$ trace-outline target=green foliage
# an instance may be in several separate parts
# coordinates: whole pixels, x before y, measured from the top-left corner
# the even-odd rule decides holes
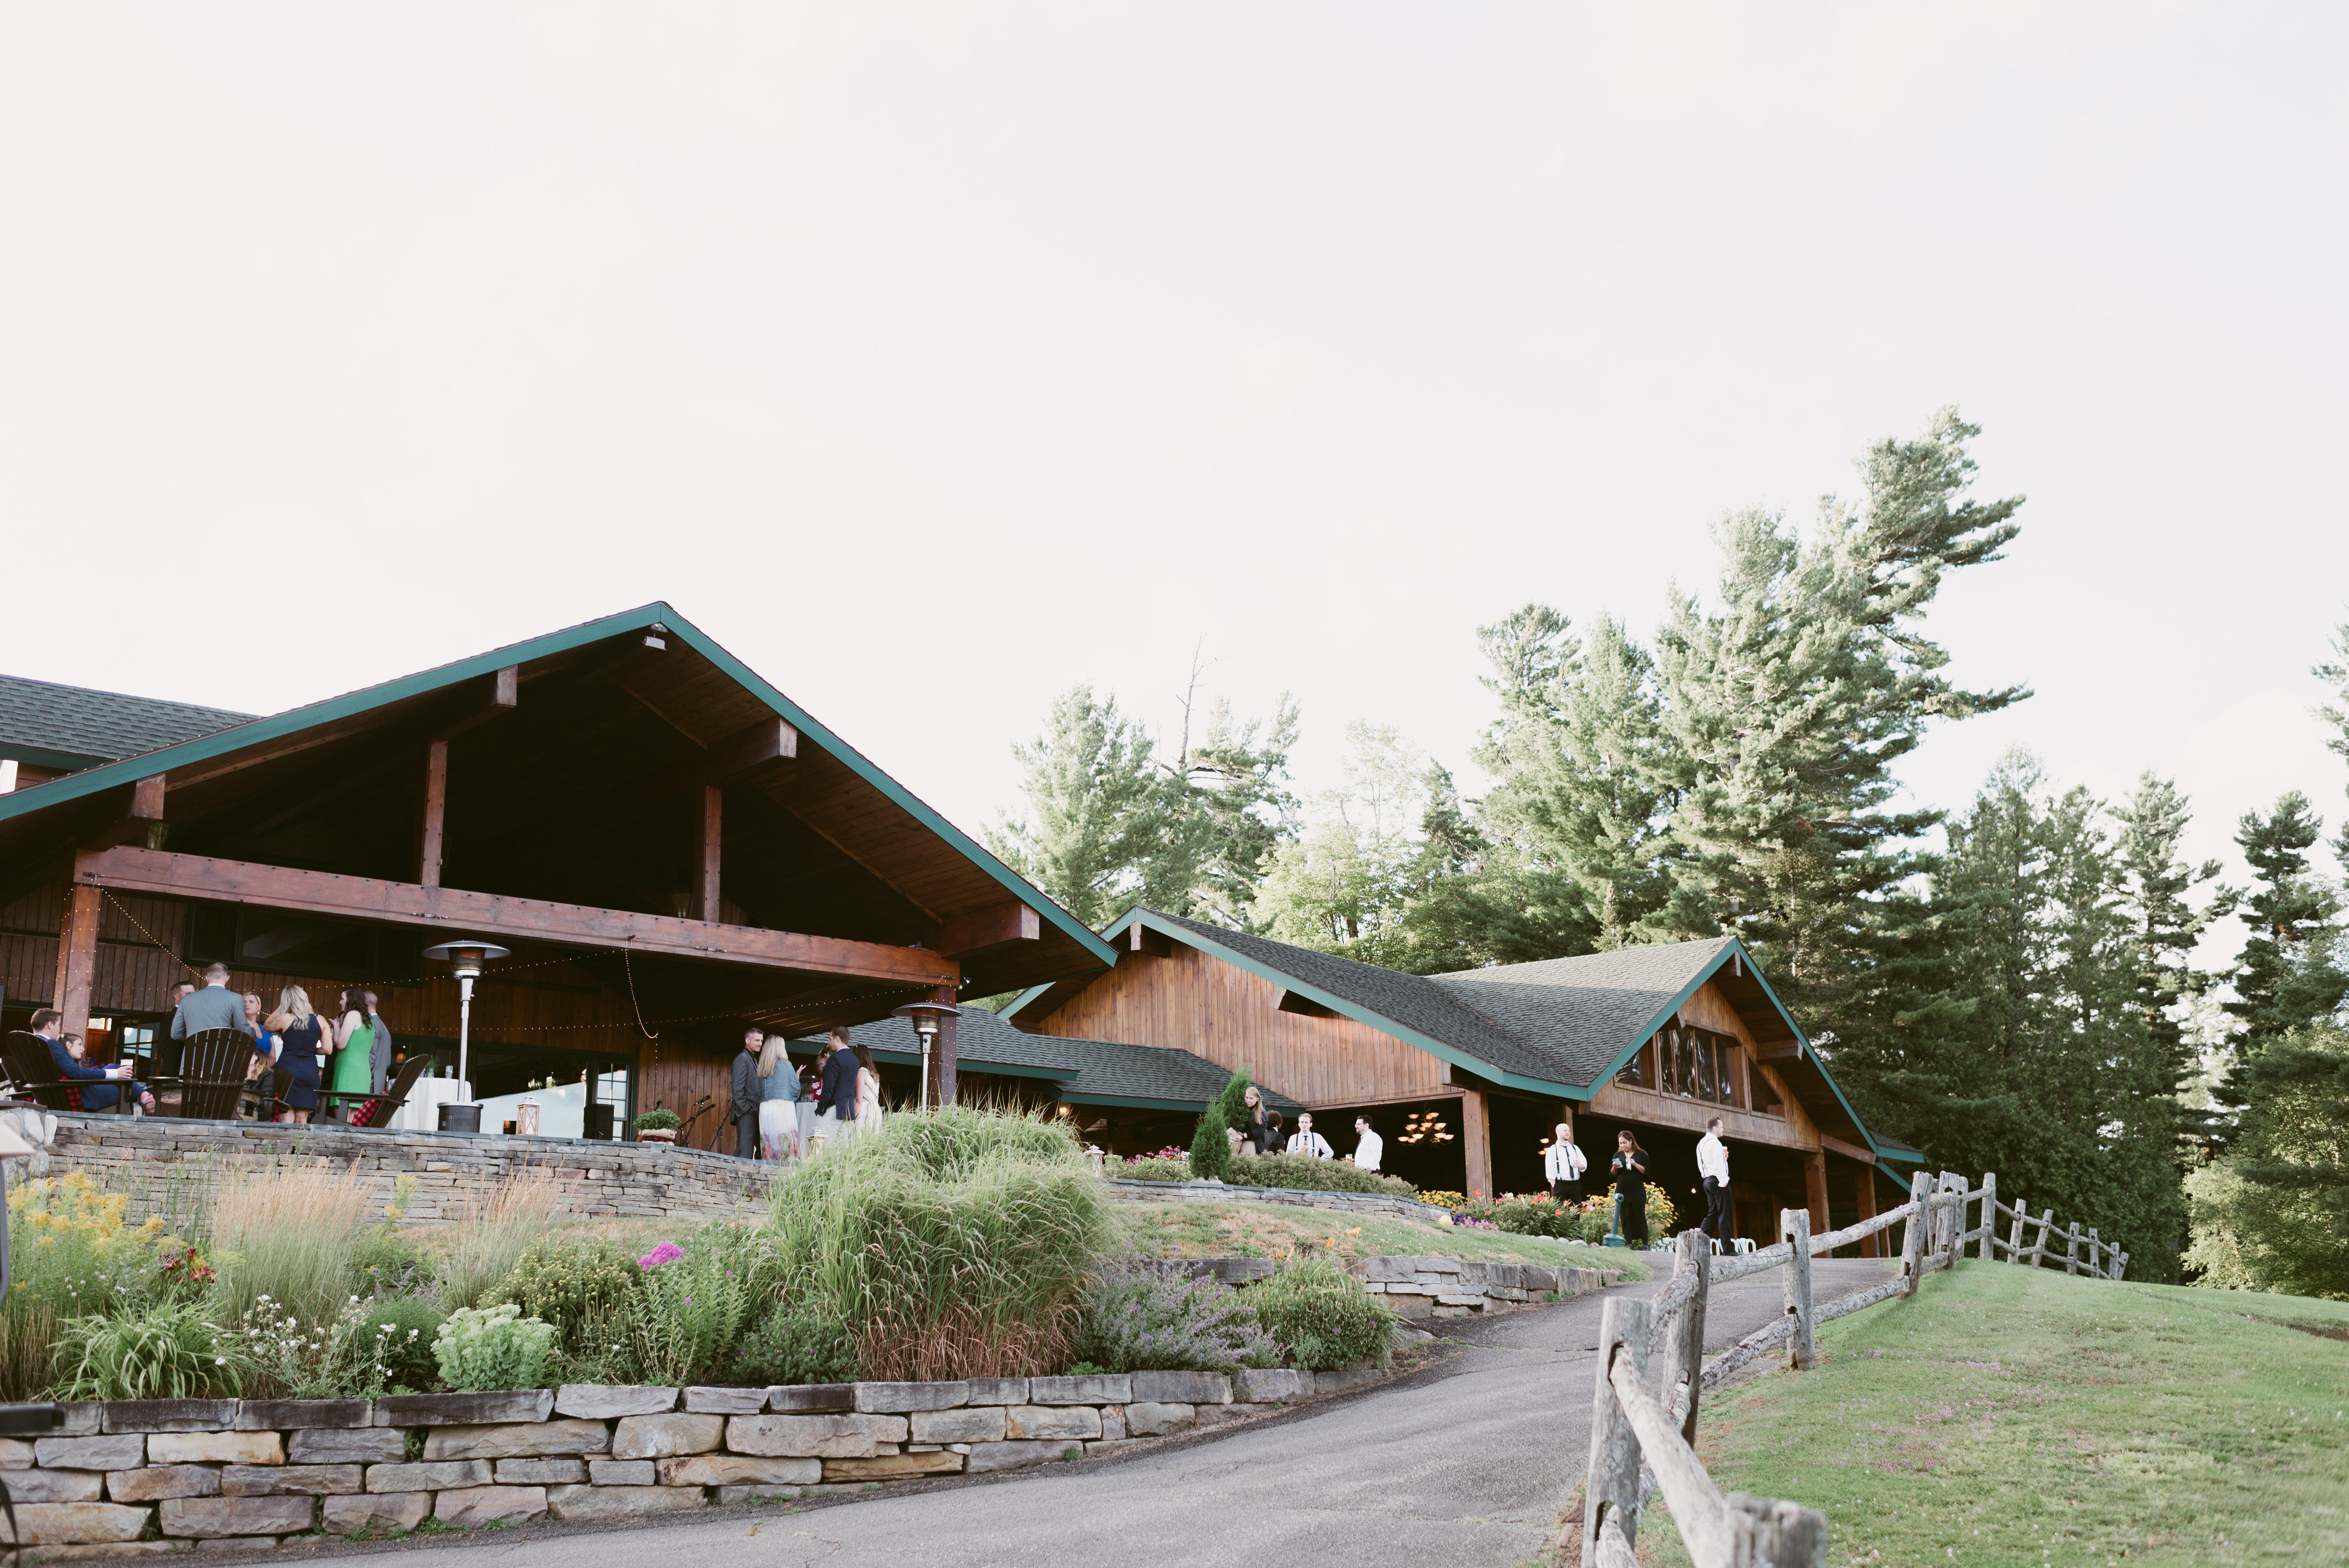
[[[2225,1158],[2189,1175],[2194,1239],[2186,1259],[2203,1284],[2349,1300],[2349,1157],[2344,1157],[2344,1129],[2349,1129],[2349,1032],[2330,1026],[2286,1037],[2244,1063],[2237,1075],[2246,1105]]]
[[[1227,1128],[1219,1107],[1211,1107],[1198,1118],[1188,1157],[1189,1174],[1199,1180],[1227,1180],[1234,1159]]]
[[[1247,1094],[1252,1083],[1249,1075],[1244,1068],[1231,1074],[1217,1098],[1215,1108],[1226,1128],[1246,1133],[1247,1123]]]
[[[1402,1179],[1362,1171],[1344,1161],[1280,1154],[1237,1157],[1232,1161],[1227,1180],[1236,1185],[1386,1194],[1416,1199],[1419,1190]]]
[[[306,1320],[265,1296],[259,1297],[244,1317],[222,1336],[222,1345],[243,1361],[244,1391],[253,1397],[297,1399],[372,1398],[388,1390],[393,1360],[415,1350],[375,1299],[351,1295],[328,1317]]]
[[[1279,1270],[1270,1280],[1247,1287],[1241,1296],[1279,1348],[1284,1363],[1318,1371],[1371,1360],[1384,1360],[1390,1347],[1395,1319],[1380,1299],[1364,1292],[1361,1283],[1332,1261],[1309,1255]]]
[[[1105,1192],[1066,1133],[1042,1138],[1033,1119],[959,1108],[926,1116],[893,1116],[880,1130],[822,1152],[773,1183],[760,1281],[763,1294],[847,1324],[856,1337],[856,1360],[866,1377],[916,1380],[1050,1372],[1065,1364],[1080,1316],[1085,1284],[1113,1238]],[[923,1125],[936,1119],[951,1122],[947,1133]]]
[[[433,1349],[443,1384],[451,1391],[474,1392],[535,1388],[542,1386],[543,1371],[556,1337],[554,1326],[533,1319],[523,1319],[518,1306],[507,1304],[487,1308],[460,1308],[440,1327]]]
[[[78,1400],[194,1398],[232,1396],[239,1392],[245,1366],[234,1345],[224,1345],[203,1301],[164,1298],[120,1305],[112,1313],[73,1319],[64,1325],[58,1346],[56,1398]]]
[[[348,1261],[355,1286],[365,1293],[380,1295],[401,1295],[431,1286],[439,1264],[431,1253],[396,1225],[387,1222],[370,1226],[357,1236]]]
[[[470,1191],[451,1231],[454,1234],[441,1259],[438,1297],[450,1310],[478,1305],[506,1278],[525,1250],[545,1232],[555,1208],[552,1181],[543,1171],[515,1173]]]
[[[677,1112],[666,1109],[657,1108],[638,1114],[632,1121],[632,1126],[636,1131],[652,1130],[674,1130],[681,1125],[681,1119]]]
[[[580,1333],[590,1320],[609,1318],[621,1311],[635,1291],[641,1272],[629,1249],[616,1240],[555,1233],[541,1237],[524,1249],[507,1275],[485,1296],[483,1305],[515,1304],[523,1315],[552,1324],[565,1349],[574,1348]]]
[[[2224,912],[2241,913],[2247,934],[2232,979],[2236,998],[2223,1005],[2242,1025],[2237,1050],[2248,1060],[2292,1032],[2331,1016],[2349,992],[2349,976],[2339,965],[2341,898],[2330,884],[2313,873],[2307,852],[2321,836],[2322,823],[2304,795],[2296,789],[2281,796],[2270,814],[2248,813],[2240,820],[2236,841],[2260,881],[2256,888],[2229,891]]]
[[[752,1386],[838,1383],[854,1380],[857,1372],[852,1338],[844,1323],[812,1307],[786,1304],[771,1308],[743,1339],[737,1353],[731,1382]]]
[[[379,1297],[367,1304],[366,1322],[378,1338],[386,1391],[428,1392],[439,1380],[439,1365],[434,1350],[445,1314],[434,1302],[418,1295]]]
[[[737,1346],[759,1305],[752,1281],[762,1240],[747,1227],[722,1223],[710,1224],[684,1243],[678,1255],[640,1272],[616,1335],[635,1380],[683,1385],[720,1381],[731,1367]]]
[[[1242,1367],[1277,1366],[1279,1351],[1242,1295],[1210,1281],[1168,1278],[1158,1271],[1119,1264],[1103,1270],[1088,1295],[1077,1346],[1083,1364],[1098,1371],[1172,1370],[1226,1371]]]
[[[368,1187],[357,1173],[305,1169],[275,1171],[213,1182],[208,1198],[209,1222],[222,1276],[221,1322],[242,1323],[265,1296],[278,1317],[292,1315],[306,1326],[330,1321],[340,1312],[355,1288],[354,1262],[367,1233]]]
[[[152,1300],[192,1295],[212,1271],[202,1257],[167,1233],[160,1219],[132,1224],[127,1220],[127,1195],[104,1192],[86,1175],[76,1171],[62,1178],[28,1181],[10,1193],[11,1287],[0,1306],[0,1398],[17,1401],[38,1398],[58,1374],[57,1349],[67,1320],[141,1309]]]

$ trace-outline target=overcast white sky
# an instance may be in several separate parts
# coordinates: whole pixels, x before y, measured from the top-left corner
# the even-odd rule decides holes
[[[2337,823],[2349,771],[2323,751],[2310,668],[2349,609],[2344,451],[2344,10],[2228,5],[7,5],[0,16],[0,520],[8,595],[0,670],[149,695],[271,711],[663,597],[960,823],[975,829],[1016,798],[1007,740],[1033,732],[1054,690],[1087,679],[1164,719],[1202,637],[1214,688],[1258,711],[1289,686],[1305,705],[1304,784],[1333,782],[1347,720],[1390,722],[1457,768],[1486,717],[1472,631],[1529,597],[1653,625],[1669,584],[1711,579],[1711,522],[1744,503],[1806,512],[1865,444],[1954,402],[1982,426],[1983,489],[2030,495],[2012,559],[1954,583],[1933,624],[1971,682],[2031,682],[2033,701],[1936,738],[1909,771],[1923,799],[1959,804],[2011,743],[2101,791],[2163,769],[2194,794],[2213,853],[2237,813],[2298,785]]]

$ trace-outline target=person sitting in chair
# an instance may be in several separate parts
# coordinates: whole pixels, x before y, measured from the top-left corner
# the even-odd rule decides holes
[[[149,1115],[154,1113],[156,1101],[146,1086],[132,1079],[129,1063],[108,1068],[85,1063],[86,1047],[81,1035],[62,1033],[62,1016],[56,1008],[41,1007],[32,1016],[33,1033],[46,1040],[54,1064],[61,1078],[85,1086],[78,1090],[83,1110],[111,1110],[119,1107],[122,1082],[129,1082],[133,1098]]]

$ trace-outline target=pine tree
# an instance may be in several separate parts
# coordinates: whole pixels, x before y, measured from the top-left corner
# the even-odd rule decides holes
[[[2255,811],[2241,817],[2236,841],[2259,880],[2255,888],[2230,889],[2221,907],[2241,914],[2247,933],[2232,977],[2236,998],[2224,1006],[2242,1026],[2236,1044],[2239,1058],[2252,1058],[2286,1036],[2337,1011],[2349,989],[2349,976],[2337,965],[2341,898],[2313,872],[2307,852],[2321,838],[2323,824],[2302,792],[2287,791],[2265,817]]]
[[[2197,1055],[2177,1014],[2187,995],[2206,990],[2212,978],[2190,968],[2189,954],[2216,912],[2209,903],[2198,909],[2190,900],[2194,890],[2215,880],[2221,869],[2216,860],[2191,866],[2180,858],[2179,848],[2191,819],[2188,802],[2172,783],[2147,771],[2128,801],[2112,812],[2119,827],[2118,847],[2124,881],[2123,905],[2132,923],[2137,1006],[2155,1062],[2172,1086],[2183,1082],[2197,1068]],[[2208,1137],[2208,1126],[2195,1129]]]
[[[1099,928],[1135,903],[1148,903],[1187,886],[1193,868],[1185,855],[1166,865],[1165,846],[1172,812],[1168,791],[1154,760],[1154,746],[1140,722],[1121,713],[1114,698],[1098,699],[1089,686],[1077,685],[1055,699],[1044,737],[1012,749],[1024,769],[1029,816],[1002,821],[988,833],[988,848],[1089,926]]]

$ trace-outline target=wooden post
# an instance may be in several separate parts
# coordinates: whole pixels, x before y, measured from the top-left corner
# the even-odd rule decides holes
[[[2028,1218],[2026,1206],[2022,1204],[2018,1199],[2013,1204],[2013,1226],[2009,1246],[2009,1263],[2019,1264],[2023,1261],[2023,1238]]]
[[[722,923],[720,879],[723,804],[723,789],[712,783],[703,787],[698,841],[698,918],[705,923]]]
[[[2039,1233],[2031,1256],[2031,1265],[2035,1268],[2043,1264],[2048,1246],[2053,1224],[2053,1206],[2047,1206],[2043,1209],[2038,1223]]]
[[[1582,1562],[1599,1563],[1599,1532],[1610,1515],[1630,1546],[1635,1543],[1639,1519],[1641,1458],[1638,1441],[1610,1382],[1610,1369],[1618,1356],[1627,1359],[1632,1371],[1644,1374],[1650,1329],[1650,1308],[1646,1301],[1611,1296],[1603,1303],[1600,1340],[1597,1352],[1591,1425],[1591,1443],[1585,1491]]]
[[[1816,1366],[1815,1326],[1811,1284],[1810,1215],[1808,1210],[1785,1210],[1781,1212],[1780,1237],[1792,1243],[1790,1255],[1784,1268],[1784,1296],[1785,1311],[1796,1319],[1789,1350],[1789,1367],[1805,1371]]]
[[[1484,1091],[1467,1088],[1462,1097],[1463,1132],[1462,1140],[1467,1195],[1487,1199],[1493,1195],[1492,1161],[1487,1102]]]
[[[1711,1243],[1701,1230],[1682,1233],[1677,1238],[1673,1281],[1694,1274],[1694,1293],[1673,1325],[1664,1346],[1656,1387],[1657,1398],[1670,1411],[1685,1390],[1685,1406],[1681,1423],[1682,1437],[1692,1446],[1696,1437],[1706,1306],[1712,1253]]]
[[[1913,1210],[1903,1223],[1902,1274],[1905,1281],[1904,1295],[1912,1297],[1917,1294],[1921,1274],[1925,1238],[1929,1225],[1928,1212],[1930,1178],[1921,1170],[1912,1174],[1909,1202]]]
[[[1878,1213],[1874,1185],[1876,1167],[1864,1163],[1858,1166],[1858,1178],[1857,1191],[1857,1218],[1860,1222],[1873,1218]],[[1861,1239],[1860,1256],[1869,1258],[1883,1256],[1883,1233],[1879,1232]]]
[[[1825,1149],[1808,1151],[1806,1161],[1806,1194],[1812,1233],[1824,1233],[1833,1228],[1829,1223]]]
[[[958,1012],[941,1017],[939,1029],[933,1047],[931,1063],[930,1098],[933,1105],[954,1104],[957,1090],[957,1032],[959,1016]],[[957,1007],[957,986],[939,986],[933,992],[931,1000]]]
[[[60,932],[53,992],[56,1006],[63,1016],[62,1031],[87,1034],[94,986],[98,936],[104,892],[98,886],[78,883],[71,887]]]
[[[2100,1262],[2101,1246],[2096,1227],[2086,1229],[2085,1235],[2087,1246],[2085,1272],[2093,1276],[2101,1274]]]
[[[2071,1222],[2069,1227],[2065,1260],[2065,1271],[2068,1275],[2077,1275],[2079,1261],[2079,1244],[2081,1238],[2080,1226],[2076,1221]]]
[[[419,823],[417,883],[426,887],[440,887],[445,850],[445,825],[449,744],[445,738],[436,738],[429,744]]]
[[[2109,1277],[2116,1282],[2124,1279],[2129,1253],[2124,1251],[2118,1251],[2115,1253]]]
[[[1824,1513],[1786,1501],[1758,1498],[1741,1492],[1732,1492],[1723,1501],[1733,1522],[1744,1525],[1738,1532],[1751,1541],[1752,1553],[1740,1561],[1762,1568],[1827,1568],[1827,1519]]]
[[[1982,1189],[1979,1257],[1982,1262],[1994,1261],[1998,1215],[1996,1194],[1997,1189],[1995,1172],[1984,1172]]]

